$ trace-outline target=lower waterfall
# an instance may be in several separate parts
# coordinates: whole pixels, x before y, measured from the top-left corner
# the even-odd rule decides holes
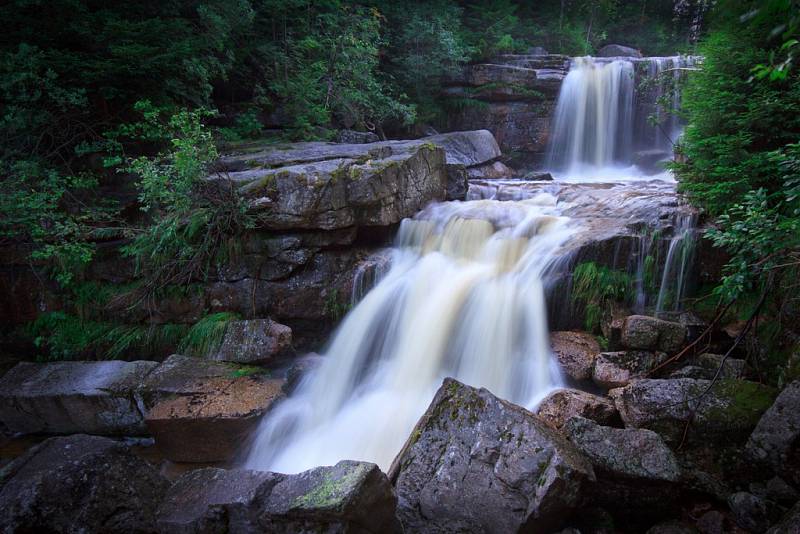
[[[577,231],[568,218],[560,215],[553,195],[541,194],[531,199],[511,203],[488,200],[433,205],[413,219],[403,221],[394,247],[391,268],[346,317],[333,338],[321,367],[305,378],[296,392],[263,421],[245,465],[249,468],[291,472],[334,463],[343,458],[372,461],[386,470],[446,375],[471,385],[487,388],[495,394],[529,408],[562,380],[550,354],[543,277],[562,245]]]

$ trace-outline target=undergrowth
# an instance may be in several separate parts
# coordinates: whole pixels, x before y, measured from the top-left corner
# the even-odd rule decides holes
[[[199,356],[204,356],[212,353],[218,350],[222,342],[229,322],[241,318],[238,314],[231,312],[218,312],[206,316],[201,319],[191,327],[181,341],[178,351],[184,354]]]
[[[593,262],[584,262],[576,266],[573,272],[573,284],[571,298],[573,304],[584,309],[584,327],[591,332],[595,332],[599,330],[603,314],[609,305],[613,302],[628,302],[633,294],[631,276],[624,272],[597,265]]]

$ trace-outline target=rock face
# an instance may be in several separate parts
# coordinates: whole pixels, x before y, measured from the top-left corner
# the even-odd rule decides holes
[[[0,379],[0,420],[12,431],[26,433],[52,433],[56,434],[83,433],[106,435],[142,435],[145,431],[141,408],[141,382],[158,364],[154,362],[139,361],[135,362],[105,361],[101,362],[57,362],[40,364],[24,362],[18,364]]]
[[[291,346],[292,334],[291,329],[270,319],[256,319],[254,320],[232,321],[227,324],[223,340],[218,350],[208,356],[212,359],[231,362],[253,364],[262,364],[274,359]]]
[[[541,162],[546,152],[551,119],[560,86],[569,68],[569,58],[565,56],[540,54],[537,49],[535,54],[519,55],[502,55],[486,63],[466,66],[461,74],[447,81],[443,92],[446,97],[473,100],[481,105],[465,106],[448,117],[450,130],[467,129],[480,125],[491,131],[504,152],[517,154],[514,159],[524,165]]]
[[[451,379],[446,379],[390,469],[390,478],[394,481],[399,500],[399,516],[406,532],[551,532],[579,502],[583,481],[595,478],[591,467],[565,439],[527,410],[499,399],[484,389],[474,389]]]
[[[595,384],[606,389],[611,389],[625,386],[633,380],[642,377],[666,359],[666,354],[643,351],[620,351],[616,352],[605,352],[598,355],[595,361],[592,378]]]
[[[338,143],[353,144],[361,144],[378,142],[380,139],[374,132],[362,132],[351,130],[340,130],[336,136],[336,140]]]
[[[376,465],[362,462],[343,461],[331,467],[321,467],[295,475],[250,471],[229,471],[218,469],[204,469],[187,473],[173,485],[159,511],[158,524],[160,532],[175,534],[202,532],[271,532],[278,533],[311,532],[399,532],[399,525],[395,516],[396,496],[389,481]]]
[[[779,395],[772,406],[764,413],[747,442],[747,451],[752,458],[767,465],[777,472],[791,477],[796,483],[800,483],[800,379],[788,385]]]
[[[222,174],[210,177],[215,180],[232,180],[260,213],[259,225],[272,230],[302,229],[307,230],[331,230],[357,226],[387,226],[413,215],[431,201],[444,200],[448,181],[446,165],[472,167],[491,162],[501,155],[500,148],[491,133],[485,130],[441,134],[418,140],[381,142],[364,144],[341,144],[316,142],[300,143],[222,158],[220,162]]]
[[[615,405],[610,399],[582,391],[571,389],[561,389],[550,394],[537,406],[536,415],[555,428],[561,428],[572,416],[580,416],[597,422],[602,425],[612,425],[619,417]]]
[[[578,381],[588,380],[592,378],[595,359],[600,352],[600,347],[596,338],[591,334],[584,332],[563,331],[565,332],[551,332],[550,340],[553,351],[564,373],[571,378]]]
[[[51,438],[30,450],[5,468],[0,483],[0,522],[5,532],[155,532],[155,513],[169,484],[146,462],[133,454],[122,444],[111,439],[93,436],[73,435],[75,436]]]
[[[620,429],[603,426],[582,417],[572,417],[564,426],[563,431],[583,454],[591,461],[599,478],[605,475],[614,477],[655,481],[678,482],[680,475],[680,469],[675,456],[660,436],[652,431],[641,429]]]
[[[614,399],[624,423],[628,427],[652,429],[670,443],[680,443],[688,422],[692,420],[687,435],[690,440],[701,439],[707,442],[722,442],[728,444],[745,439],[756,425],[762,415],[772,403],[776,393],[771,388],[752,382],[737,380],[721,380],[713,384],[710,380],[683,379],[651,379],[638,380],[623,388],[613,390],[608,394]]]
[[[157,446],[167,459],[178,462],[215,462],[231,460],[256,426],[260,419],[283,394],[284,379],[272,379],[260,372],[252,373],[253,369],[206,361],[198,358],[173,355],[151,376],[146,385],[149,410],[145,419],[147,428],[155,439]]]
[[[597,57],[628,57],[641,58],[642,54],[637,49],[617,44],[609,44],[602,47],[597,53]]]
[[[623,346],[630,349],[655,350],[671,353],[677,352],[683,345],[687,336],[687,330],[685,326],[680,324],[640,315],[633,315],[626,318],[622,328],[621,341]]]

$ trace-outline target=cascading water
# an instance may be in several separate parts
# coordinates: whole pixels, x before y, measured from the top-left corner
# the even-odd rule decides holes
[[[670,239],[659,291],[656,303],[656,314],[672,311],[680,311],[687,288],[687,282],[694,257],[694,251],[697,238],[696,234],[697,218],[697,212],[677,214],[672,238]]]
[[[632,165],[637,149],[669,149],[680,126],[677,122],[665,122],[668,135],[661,136],[641,118],[652,111],[654,102],[668,93],[657,85],[643,101],[636,93],[636,60],[577,58],[565,80],[558,100],[549,159],[553,170],[567,171],[550,184],[515,180],[471,181],[467,201],[434,204],[401,225],[387,270],[383,261],[365,265],[357,272],[350,311],[334,335],[320,367],[306,375],[293,394],[263,419],[244,464],[247,468],[294,472],[347,459],[373,461],[386,470],[447,375],[529,408],[562,380],[549,346],[546,292],[571,279],[569,270],[588,243],[638,237],[636,250],[614,250],[611,267],[635,271],[638,312],[649,304],[646,285],[653,279],[653,261],[661,247],[651,230],[661,225],[660,209],[675,209],[675,193],[672,179],[641,182],[620,179],[618,168]],[[676,285],[664,294],[682,296],[690,258],[684,251],[691,234],[680,220],[675,229],[663,271],[662,286]],[[610,169],[613,183],[582,184],[584,169]],[[683,59],[656,59],[647,67],[654,78]],[[648,228],[638,234],[629,229],[637,224]],[[667,306],[667,296],[659,299],[659,306]],[[561,311],[571,308],[562,301]]]
[[[561,88],[555,113],[547,163],[549,168],[573,177],[599,173],[605,177],[611,172],[619,175],[620,171],[635,164],[651,164],[669,157],[682,128],[679,118],[670,110],[677,110],[680,104],[677,86],[683,67],[694,64],[691,57],[676,56],[638,59],[630,58],[575,58]]]
[[[563,244],[577,231],[560,213],[553,195],[542,194],[531,199],[510,203],[488,200],[433,205],[413,220],[404,221],[399,232],[390,270],[347,316],[333,339],[322,366],[302,382],[294,395],[279,406],[262,424],[245,465],[250,468],[294,472],[348,458],[376,462],[386,470],[446,375],[471,385],[485,387],[497,395],[529,407],[561,381],[550,354],[543,275]]]

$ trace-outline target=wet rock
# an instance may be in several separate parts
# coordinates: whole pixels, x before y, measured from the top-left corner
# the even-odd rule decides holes
[[[615,405],[610,399],[582,391],[571,389],[561,389],[550,394],[538,405],[536,412],[537,416],[555,428],[561,428],[567,420],[574,416],[580,416],[597,422],[603,425],[612,425],[619,417]]]
[[[284,380],[270,378],[262,369],[210,362],[201,359],[174,355],[155,371],[146,384],[148,391],[148,411],[145,419],[148,430],[155,439],[156,445],[167,459],[177,462],[215,462],[231,460],[256,426],[261,417],[283,396]],[[188,372],[191,365],[196,364],[203,370]]]
[[[270,319],[255,319],[251,320],[231,321],[227,324],[223,340],[218,350],[209,355],[210,359],[237,363],[262,364],[273,360],[284,352],[291,346],[292,332],[289,327],[276,322]]]
[[[608,350],[615,351],[622,349],[622,334],[625,321],[630,312],[628,309],[612,303],[604,312],[601,322],[601,330],[608,343]]]
[[[672,156],[671,152],[658,149],[653,149],[649,150],[636,151],[632,156],[632,162],[644,172],[650,174],[655,174],[664,171],[664,162],[671,160]]]
[[[687,333],[686,327],[680,324],[640,315],[633,315],[626,318],[622,328],[621,337],[621,344],[627,348],[645,350],[656,350],[670,353],[674,353],[681,349],[686,339]]]
[[[738,492],[731,495],[728,500],[729,507],[736,522],[740,527],[752,532],[763,532],[769,527],[770,523],[767,504],[764,500],[752,494],[745,492]]]
[[[498,399],[486,390],[471,388],[451,379],[446,379],[392,465],[389,474],[395,485],[399,500],[399,516],[406,531],[443,532],[549,532],[558,527],[580,500],[582,482],[595,478],[591,467],[572,445],[542,421],[523,408]]]
[[[543,47],[539,46],[535,46],[537,47],[531,47],[527,49],[526,54],[536,56],[543,56],[548,55],[548,54],[547,50]]]
[[[737,380],[721,380],[714,383],[708,380],[682,379],[641,379],[633,382],[627,386],[610,391],[609,395],[614,399],[623,421],[627,427],[652,429],[672,444],[680,443],[689,421],[687,437],[690,441],[733,443],[746,438],[772,403],[775,393],[772,388],[752,382]]]
[[[317,369],[324,362],[324,357],[313,352],[294,361],[287,371],[286,376],[286,381],[284,387],[284,391],[287,395],[296,388],[307,375]]]
[[[766,497],[775,502],[782,504],[791,504],[800,500],[800,492],[799,492],[788,484],[780,477],[774,477],[766,483]]]
[[[468,174],[465,166],[461,165],[447,165],[447,173],[446,200],[465,200],[469,188],[468,181]]]
[[[605,476],[650,481],[678,482],[680,475],[680,469],[675,456],[660,436],[654,432],[642,429],[619,429],[599,425],[591,420],[576,416],[567,421],[563,428],[564,432],[575,445],[592,463],[599,480]]]
[[[351,130],[340,130],[336,136],[336,140],[338,143],[353,144],[359,144],[374,143],[380,141],[379,137],[374,132],[362,132]]]
[[[641,58],[642,56],[641,52],[636,49],[622,45],[614,44],[609,44],[602,47],[597,53],[597,57],[628,57]]]
[[[160,476],[152,466],[132,453],[124,444],[107,438],[83,435],[47,439],[4,468],[0,487],[0,522],[5,532],[57,532],[72,533],[95,532],[155,532],[155,512],[168,487],[168,482]]]
[[[585,332],[564,331],[562,332],[551,332],[550,340],[553,351],[562,369],[570,378],[580,381],[591,379],[595,360],[600,351],[599,343],[593,335]]]
[[[399,525],[395,516],[396,496],[389,481],[376,465],[363,462],[343,461],[331,467],[320,467],[294,475],[252,471],[229,471],[218,469],[204,469],[191,472],[182,477],[173,485],[159,511],[158,525],[161,532],[173,534],[201,532],[265,532],[278,533],[311,532],[398,532]]]
[[[158,364],[154,362],[140,361],[133,362],[113,361],[87,362],[19,363],[0,379],[0,419],[12,431],[24,433],[85,433],[105,435],[137,435],[145,432],[140,402],[141,385],[144,379]]]
[[[749,439],[746,448],[748,455],[757,461],[770,467],[777,473],[790,478],[796,483],[800,483],[800,379],[786,386],[769,409],[762,416]]]
[[[604,352],[599,354],[595,360],[592,378],[595,384],[606,389],[611,389],[625,386],[635,379],[643,377],[667,358],[665,353],[642,351],[620,351],[616,352]]]
[[[430,143],[443,148],[445,152],[447,165],[463,165],[468,168],[476,167],[492,162],[501,156],[502,152],[495,138],[489,130],[483,130],[453,132],[426,137],[419,141],[404,142],[413,146],[421,142],[426,144]]]
[[[500,161],[496,161],[492,163],[470,168],[468,171],[468,178],[473,179],[495,179],[508,178],[513,175],[513,170],[508,167]]]
[[[553,177],[551,173],[547,172],[537,171],[532,171],[525,174],[525,180],[534,181],[553,181]]]

